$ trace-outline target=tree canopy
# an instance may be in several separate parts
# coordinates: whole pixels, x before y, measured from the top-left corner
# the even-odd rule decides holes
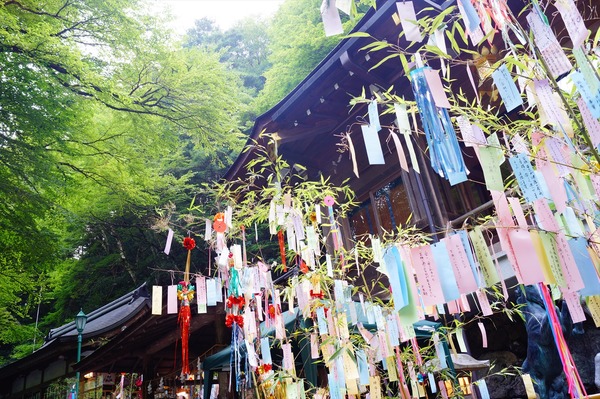
[[[244,19],[223,32],[210,20],[199,19],[181,43],[157,16],[149,15],[144,0],[19,0],[0,1],[0,197],[0,316],[0,364],[26,354],[41,343],[46,331],[72,318],[81,307],[89,311],[145,282],[164,283],[169,275],[160,271],[182,268],[180,248],[164,255],[164,229],[161,214],[175,213],[187,218],[190,198],[194,198],[193,209],[210,204],[200,185],[218,179],[237,155],[254,119],[291,90],[341,38],[324,38],[317,0],[286,1],[272,20]],[[347,29],[356,21],[347,19]]]
[[[239,148],[237,114],[239,110],[238,77],[220,62],[218,54],[204,49],[173,46],[174,40],[158,20],[142,13],[139,1],[37,1],[4,1],[0,5],[0,178],[0,282],[1,344],[27,343],[15,356],[31,350],[31,341],[35,333],[32,326],[38,304],[42,309],[41,329],[61,323],[72,316],[80,306],[97,307],[148,278],[145,270],[151,264],[160,268],[157,239],[151,228],[155,218],[155,209],[165,203],[187,203],[194,190],[192,183],[217,177]],[[10,347],[4,347],[2,355],[9,355]],[[211,168],[199,169],[201,164],[210,164]]]

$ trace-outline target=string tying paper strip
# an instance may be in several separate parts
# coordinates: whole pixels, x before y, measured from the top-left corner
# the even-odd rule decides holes
[[[463,182],[467,180],[467,173],[456,135],[451,123],[448,110],[439,106],[438,102],[434,100],[435,96],[439,97],[444,96],[443,90],[439,94],[439,87],[435,86],[436,94],[428,81],[428,75],[437,74],[427,66],[413,70],[410,74],[412,86],[426,136],[427,142],[430,152],[431,165],[434,170],[453,185]]]

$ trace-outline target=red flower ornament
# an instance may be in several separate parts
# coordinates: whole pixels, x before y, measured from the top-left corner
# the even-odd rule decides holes
[[[183,247],[189,251],[193,250],[195,248],[196,244],[194,239],[190,237],[185,237],[183,241]]]

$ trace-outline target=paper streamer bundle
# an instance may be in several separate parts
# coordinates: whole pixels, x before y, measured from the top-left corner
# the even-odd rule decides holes
[[[410,73],[412,86],[416,102],[418,107],[430,152],[431,166],[436,172],[446,179],[453,185],[463,182],[467,180],[466,169],[461,153],[457,138],[450,119],[447,109],[439,107],[435,104],[432,91],[429,86],[426,77],[426,71],[433,71],[427,67],[423,67],[414,70]]]
[[[545,284],[539,282],[538,286],[541,292],[555,342],[562,364],[568,387],[571,398],[575,398],[588,397],[584,387],[563,334],[561,324],[558,316],[550,293]]]
[[[193,238],[187,237],[183,241],[183,245],[188,251],[184,280],[179,282],[177,289],[177,294],[178,298],[181,302],[181,305],[178,316],[178,321],[181,333],[182,351],[182,374],[186,375],[190,373],[189,368],[188,343],[189,343],[189,329],[191,321],[191,314],[190,303],[194,297],[195,287],[189,283],[189,275],[191,256],[191,252],[195,247],[195,241]]]

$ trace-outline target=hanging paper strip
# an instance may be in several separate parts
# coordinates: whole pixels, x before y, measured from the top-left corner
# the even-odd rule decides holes
[[[409,304],[408,287],[405,276],[401,258],[398,249],[394,246],[386,249],[383,257],[385,264],[394,302],[394,308],[397,312]]]
[[[440,277],[440,281],[445,299],[445,302],[450,302],[460,298],[460,294],[455,277],[454,276],[450,258],[445,242],[441,241],[431,245],[432,252],[437,268]]]
[[[396,2],[398,13],[400,17],[402,28],[405,35],[405,39],[410,42],[419,42],[424,39],[421,34],[419,26],[417,23],[417,19],[412,1],[404,1],[402,2]]]
[[[561,0],[554,3],[561,15],[568,33],[572,41],[573,48],[578,48],[583,44],[589,33],[584,21],[573,0]]]
[[[171,247],[174,234],[174,232],[173,230],[169,228],[165,247],[164,249],[164,253],[169,256]]]
[[[432,306],[443,303],[445,302],[443,292],[432,251],[429,245],[411,248],[411,256],[412,262],[415,268],[417,278],[423,300],[424,306]]]
[[[152,315],[161,315],[162,313],[162,302],[163,296],[162,292],[163,292],[162,286],[153,286],[152,289]]]
[[[440,242],[444,242],[446,247],[454,274],[454,278],[456,282],[459,292],[462,294],[473,292],[477,289],[477,284],[472,270],[470,264],[469,259],[459,235],[456,234],[445,237]]]
[[[587,106],[589,111],[595,119],[600,118],[600,90],[592,91],[592,89],[587,82],[582,72],[576,70],[570,73],[571,79],[575,85],[581,97],[585,102]]]
[[[202,276],[198,276],[196,279],[197,296],[198,314],[207,313],[207,296],[206,277]]]
[[[410,73],[413,90],[420,114],[430,152],[431,165],[436,172],[446,179],[453,185],[463,182],[467,180],[466,169],[455,132],[452,126],[447,109],[436,106],[432,92],[427,82],[426,75],[426,71],[430,71],[430,68],[425,67],[414,70]]]
[[[526,17],[534,38],[535,43],[539,50],[547,66],[550,73],[556,78],[570,71],[572,67],[569,60],[561,47],[550,26],[543,21],[546,17],[538,7],[530,12]]]
[[[383,151],[381,145],[381,143],[375,126],[369,125],[361,125],[362,132],[368,159],[369,165],[381,165],[385,164]]]
[[[511,111],[524,103],[519,92],[505,64],[502,64],[497,70],[492,73],[492,76],[494,83],[498,89],[503,101],[507,112]]]
[[[576,264],[582,279],[585,283],[585,286],[579,292],[583,298],[584,297],[595,295],[600,295],[600,281],[598,277],[598,274],[593,263],[588,250],[587,239],[580,237],[567,240]]]
[[[167,288],[167,314],[173,314],[177,313],[177,285],[169,285]]]

